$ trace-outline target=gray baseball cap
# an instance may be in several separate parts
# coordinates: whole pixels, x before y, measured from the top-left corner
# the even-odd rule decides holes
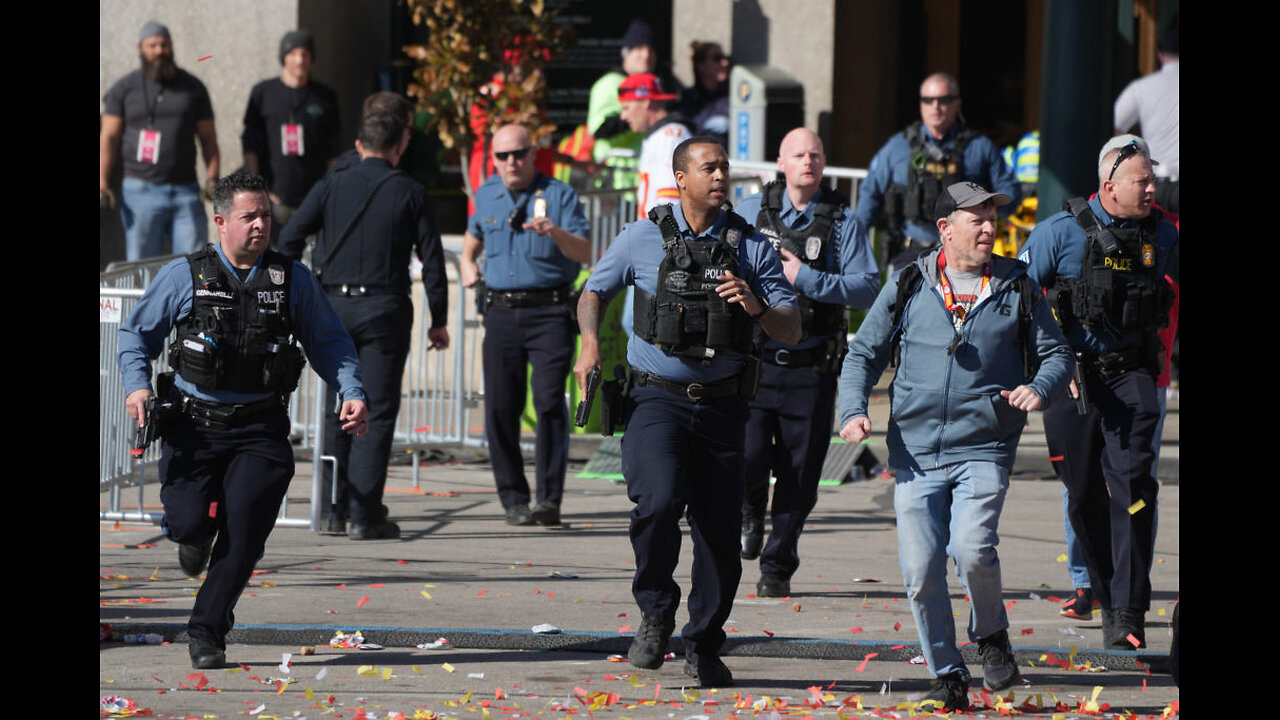
[[[992,198],[996,207],[1011,203],[1012,199],[1004,194],[991,192],[976,182],[968,181],[962,181],[948,186],[938,197],[935,203],[935,216],[939,218],[946,217],[956,210],[980,205]]]

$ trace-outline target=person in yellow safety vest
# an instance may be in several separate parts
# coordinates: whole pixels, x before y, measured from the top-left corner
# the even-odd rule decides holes
[[[1022,200],[1017,209],[1006,218],[998,235],[995,253],[1006,256],[1014,256],[1035,224],[1035,218],[1037,210],[1037,188],[1039,171],[1040,135],[1039,130],[1032,130],[1024,135],[1016,145],[1006,146],[1003,151],[1004,162],[1013,170],[1021,186]]]
[[[592,160],[592,152],[594,144],[594,139],[587,129],[585,124],[576,126],[573,132],[563,138],[557,146],[557,150],[560,157],[571,161],[557,160],[553,166],[553,176],[558,180],[567,184],[571,184],[573,165],[577,163],[589,164]]]
[[[644,138],[642,134],[631,130],[621,118],[621,105],[618,99],[618,88],[628,75],[640,73],[652,73],[656,64],[652,26],[642,19],[634,19],[622,39],[622,64],[597,80],[591,87],[586,125],[594,137],[591,159],[613,169],[611,182],[607,186],[617,189],[633,188],[638,185],[637,167]]]

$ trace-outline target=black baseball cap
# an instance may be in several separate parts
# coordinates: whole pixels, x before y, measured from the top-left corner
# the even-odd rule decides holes
[[[994,199],[994,205],[998,207],[1011,203],[1012,199],[1005,194],[991,192],[976,182],[964,181],[950,185],[940,193],[935,203],[935,217],[940,218],[948,216],[957,209],[962,209],[981,205],[989,199]]]

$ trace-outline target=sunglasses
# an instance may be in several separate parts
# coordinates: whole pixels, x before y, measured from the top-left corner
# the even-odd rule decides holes
[[[526,157],[529,152],[532,148],[527,146],[523,148],[509,151],[495,151],[493,154],[496,160],[503,162],[513,159],[520,159]]]
[[[1108,177],[1109,181],[1113,179],[1119,165],[1132,156],[1139,153],[1141,149],[1136,141],[1132,141],[1121,147]]]
[[[933,104],[935,101],[943,105],[946,105],[951,103],[958,99],[958,96],[954,95],[945,95],[941,96],[920,96],[920,103],[928,105]]]

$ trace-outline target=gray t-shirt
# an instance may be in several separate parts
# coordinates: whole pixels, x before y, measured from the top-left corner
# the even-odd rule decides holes
[[[203,82],[180,68],[172,81],[163,85],[146,79],[140,68],[128,74],[111,87],[104,97],[104,114],[124,118],[123,133],[120,152],[125,176],[154,183],[171,184],[196,182],[196,121],[214,118],[211,102]],[[138,151],[141,131],[145,129],[159,130],[159,146],[154,162],[140,161]]]

